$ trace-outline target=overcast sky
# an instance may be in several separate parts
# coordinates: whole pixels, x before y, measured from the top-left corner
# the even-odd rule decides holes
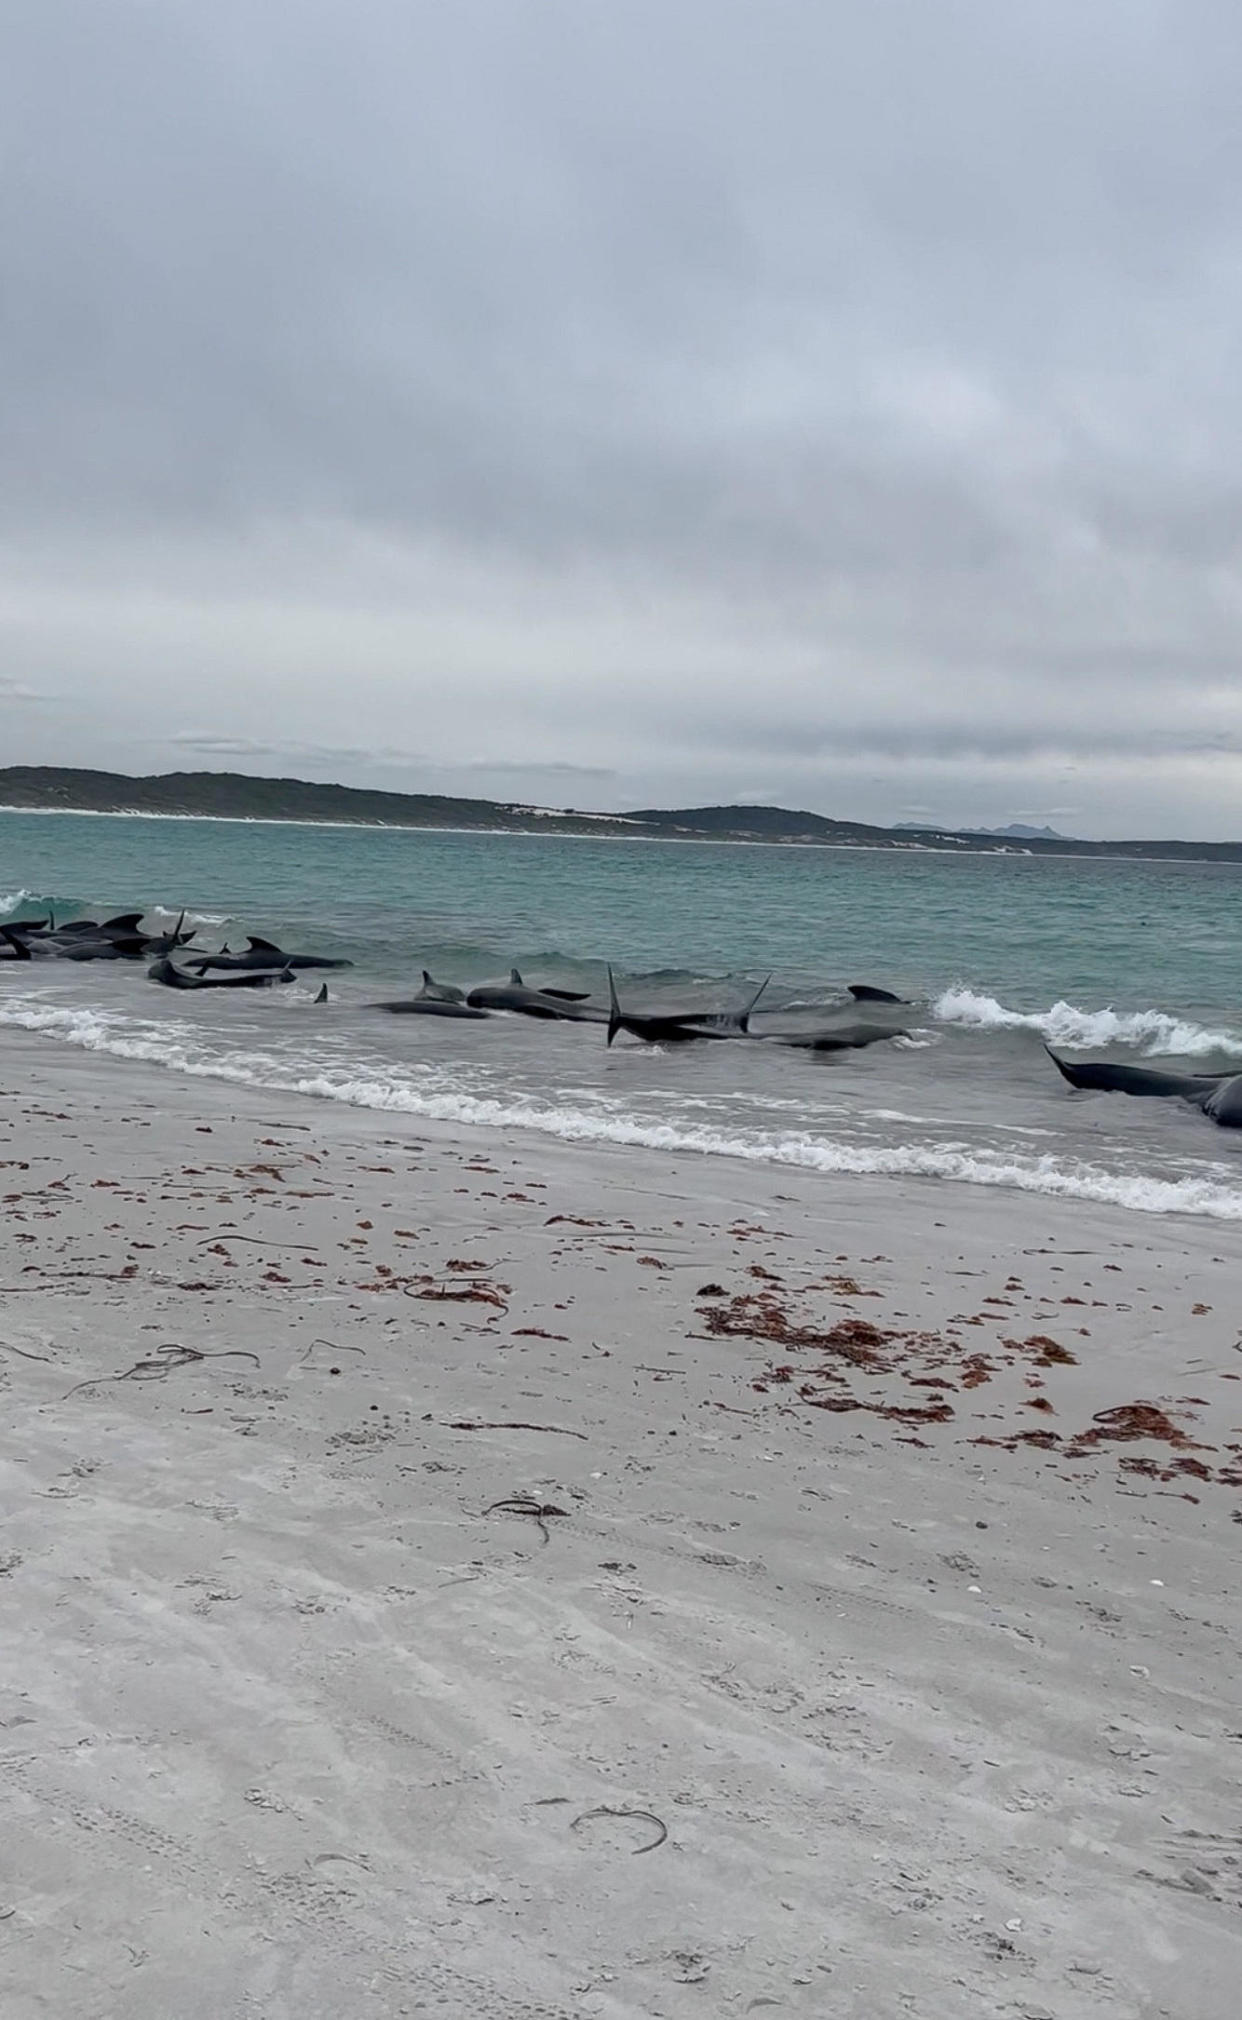
[[[1242,836],[1242,136],[1238,0],[1233,0],[238,0],[6,0],[0,15],[0,760],[279,773],[596,808],[763,799],[871,820],[1034,821],[1087,835]]]

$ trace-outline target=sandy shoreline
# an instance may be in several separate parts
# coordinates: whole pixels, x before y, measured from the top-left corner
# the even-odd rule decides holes
[[[1242,1400],[1237,1257],[1221,1225],[915,1181],[865,1180],[448,1128],[97,1060],[0,1033],[4,1218],[0,1574],[0,1958],[7,2020],[307,2020],[426,2012],[514,2020],[732,2013],[1232,2020],[1242,1968],[1237,1622]]]

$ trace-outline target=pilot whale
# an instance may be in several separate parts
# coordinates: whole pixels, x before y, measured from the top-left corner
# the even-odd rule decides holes
[[[1184,1075],[1130,1065],[1105,1062],[1070,1063],[1044,1047],[1064,1079],[1074,1088],[1118,1092],[1140,1097],[1179,1098],[1191,1104],[1222,1127],[1242,1129],[1242,1074]]]
[[[472,989],[465,998],[468,1007],[481,1010],[507,1010],[538,1018],[586,1022],[604,1022],[604,1012],[588,1005],[585,996],[574,992],[534,988],[526,985],[519,971],[512,967],[508,984],[485,984]]]
[[[620,1004],[611,965],[608,969],[610,1004],[607,1041],[609,1048],[622,1030],[650,1043],[678,1043],[698,1039],[735,1039],[748,1036],[750,1017],[771,979],[766,977],[749,1001],[740,1010],[720,1012],[624,1012]]]

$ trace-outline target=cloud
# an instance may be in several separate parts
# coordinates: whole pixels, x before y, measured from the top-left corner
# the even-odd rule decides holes
[[[521,776],[535,772],[547,776],[589,780],[597,782],[613,782],[618,774],[610,767],[579,765],[566,762],[508,762],[475,760],[460,769],[467,771],[485,771],[494,775],[513,774]]]
[[[1058,766],[1076,764],[1110,821],[1237,832],[1242,645],[1242,396],[1235,365],[1242,306],[1241,135],[1230,81],[1242,55],[1242,15],[1214,0],[1176,10],[895,0],[863,9],[832,0],[634,0],[622,9],[485,0],[367,0],[348,15],[314,0],[179,0],[156,10],[17,0],[0,85],[16,194],[6,213],[6,444],[0,471],[0,668],[68,695],[73,706],[29,728],[29,750],[89,764],[118,751],[421,777],[581,779],[614,803],[725,795],[742,779],[779,799],[810,789],[824,810],[883,820],[913,795],[966,822],[994,818],[994,797],[1058,798]]]
[[[265,742],[248,738],[195,732],[180,732],[167,739],[174,747],[207,756],[248,760],[296,761],[321,766],[325,765],[382,767],[388,765],[402,767],[426,764],[421,754],[385,747],[321,745],[294,740]]]

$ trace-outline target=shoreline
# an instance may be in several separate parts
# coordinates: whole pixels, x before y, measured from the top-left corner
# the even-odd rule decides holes
[[[246,816],[112,809],[0,806],[0,815],[157,821],[304,828],[392,834],[446,834],[483,837],[732,848],[785,849],[907,856],[991,858],[1008,861],[1056,860],[1101,863],[1157,863],[1161,865],[1242,870],[1242,858],[1083,853],[1073,850],[1034,850],[1028,847],[942,847],[921,843],[856,843],[793,837],[759,838],[642,834],[631,835],[527,828],[458,827],[435,824],[403,824],[341,820],[313,820],[261,815]]]
[[[709,1168],[717,1164],[814,1185],[873,1183],[884,1187],[925,1186],[949,1201],[996,1193],[1014,1200],[1106,1209],[1136,1220],[1217,1226],[1242,1220],[1242,1196],[1207,1176],[1171,1178],[1109,1170],[1073,1159],[1068,1167],[1049,1168],[1046,1155],[1020,1163],[1013,1154],[965,1151],[953,1144],[877,1146],[870,1149],[795,1134],[785,1139],[748,1139],[690,1125],[578,1112],[575,1125],[564,1110],[521,1103],[506,1111],[493,1094],[423,1093],[413,1086],[392,1086],[386,1099],[362,1099],[360,1087],[377,1096],[383,1086],[329,1067],[298,1078],[265,1080],[229,1059],[174,1060],[136,1048],[151,1045],[151,1038],[127,1038],[112,1046],[97,1037],[98,1010],[32,1005],[26,1021],[0,1016],[0,1065],[9,1051],[32,1046],[50,1074],[65,1070],[57,1061],[91,1062],[101,1079],[114,1070],[138,1072],[149,1088],[153,1068],[162,1090],[180,1089],[182,1100],[193,1100],[195,1090],[212,1087],[258,1101],[291,1099],[321,1116],[334,1112],[401,1126],[458,1132],[468,1141],[497,1133],[521,1142],[635,1157],[658,1171],[678,1157]],[[1204,1158],[1206,1171],[1218,1172],[1218,1161]],[[85,1018],[82,1029],[63,1028]]]
[[[266,2020],[444,2012],[509,2020],[688,2020],[771,2002],[802,2020],[908,2011],[946,2020],[1017,2011],[1099,2020],[1232,2020],[1242,1948],[1232,1762],[1240,1488],[1234,1264],[1210,1223],[1136,1225],[1121,1212],[990,1194],[957,1213],[943,1187],[835,1179],[455,1130],[213,1083],[151,1087],[142,1070],[3,1045],[4,1275],[0,1696],[9,1870],[0,1935],[15,2013],[98,2020],[103,2008],[212,2020],[259,2000]]]

